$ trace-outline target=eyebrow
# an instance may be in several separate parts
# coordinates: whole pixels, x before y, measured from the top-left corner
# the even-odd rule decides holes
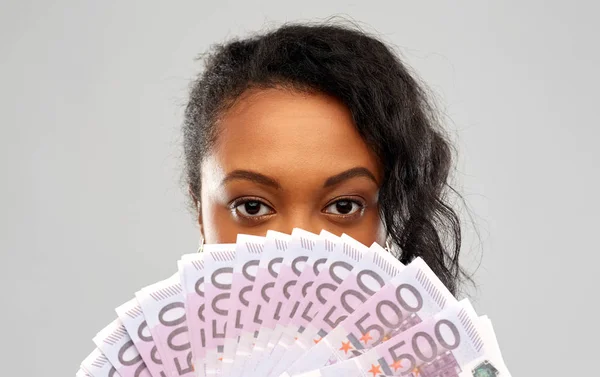
[[[278,190],[281,190],[281,185],[274,179],[260,173],[255,172],[248,170],[239,170],[239,169],[231,172],[222,180],[221,185],[224,185],[228,182],[235,180],[247,180],[259,184],[272,187]]]
[[[242,170],[238,169],[231,172],[222,180],[221,185],[224,185],[228,182],[235,180],[247,180],[262,185],[271,187],[280,191],[281,186],[277,180],[260,173],[248,170]],[[337,185],[352,178],[361,177],[365,177],[377,184],[377,180],[370,170],[364,167],[355,167],[342,172],[328,178],[323,185],[323,188],[326,188]]]

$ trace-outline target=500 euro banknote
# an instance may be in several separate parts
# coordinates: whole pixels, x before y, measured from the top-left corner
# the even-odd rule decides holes
[[[376,377],[381,375],[390,376],[433,376],[462,377],[485,376],[508,377],[509,375],[502,361],[496,358],[479,329],[477,316],[467,299],[449,307],[407,330],[397,334],[361,355],[349,360],[319,369],[295,375],[297,377]]]
[[[279,358],[274,349],[277,345],[289,347],[294,339],[291,335],[284,336],[284,332],[294,314],[298,312],[300,305],[308,301],[307,297],[314,283],[323,269],[340,238],[325,231],[318,235],[295,228],[298,242],[304,244],[303,248],[306,252],[307,256],[286,254],[282,263],[282,271],[279,275],[275,288],[274,300],[275,310],[273,314],[274,326],[270,333],[266,347],[263,352],[264,358],[257,364],[253,375],[266,376]],[[280,348],[279,356],[283,355],[284,348]]]
[[[281,233],[270,231],[267,234],[263,252],[260,259],[254,283],[247,296],[249,303],[247,315],[242,320],[242,328],[240,332],[239,341],[236,351],[235,359],[231,371],[231,377],[242,377],[247,371],[245,366],[251,355],[254,346],[258,337],[258,333],[263,321],[265,309],[269,304],[269,294],[274,285],[279,273],[280,267],[284,256],[289,250],[289,242],[281,242]],[[284,240],[289,240],[288,235],[284,235]]]
[[[146,287],[136,293],[136,297],[141,307],[149,328],[162,360],[167,377],[183,376],[190,377],[194,376],[194,370],[191,347],[186,319],[184,299],[179,275],[175,274],[169,278]]]
[[[236,258],[235,252],[236,244],[209,244],[204,246],[205,278],[205,311],[206,355],[206,376],[216,376],[221,374],[221,368],[224,343],[227,331],[227,323],[228,311],[231,306],[231,291],[233,268]]]
[[[83,361],[81,364],[80,369],[93,377],[121,377],[114,366],[113,366],[102,352],[96,347]]]
[[[277,362],[285,350],[293,341],[293,336],[284,337],[284,331],[294,313],[299,310],[300,305],[308,301],[306,295],[332,252],[339,237],[329,234],[325,238],[295,227],[289,239],[290,244],[281,264],[281,269],[273,290],[271,310],[267,321],[270,325],[260,329],[259,338],[262,336],[263,343],[268,336],[266,346],[261,342],[261,348],[253,354],[255,364],[253,365],[254,371],[248,368],[247,375],[265,376]],[[262,355],[259,361],[258,352]]]
[[[375,242],[369,248],[345,234],[340,238],[342,249],[348,250],[348,254],[357,254],[361,257],[348,274],[330,294],[328,298],[319,309],[313,317],[309,317],[303,326],[302,332],[294,343],[285,353],[271,373],[275,376],[287,369],[295,362],[302,353],[317,344],[333,329],[351,314],[357,308],[362,307],[366,300],[381,289],[391,278],[399,274],[405,267],[392,255]],[[315,284],[315,292],[319,292],[322,286],[327,287],[328,282],[323,285]],[[324,271],[324,275],[336,276],[332,269]]]
[[[432,271],[421,258],[417,258],[396,275],[381,289],[369,298],[364,304],[360,306],[329,333],[325,338],[299,358],[286,372],[291,375],[343,361],[363,353],[364,350],[376,346],[384,340],[419,323],[448,306],[456,302],[455,298],[439,280]]]
[[[236,262],[233,268],[230,305],[227,318],[227,336],[224,341],[222,367],[221,370],[223,376],[229,376],[235,359],[237,346],[243,323],[241,318],[249,312],[249,294],[253,287],[266,240],[264,237],[240,234],[237,238],[236,245]]]
[[[147,367],[129,335],[121,320],[117,318],[97,334],[93,339],[93,341],[101,352],[106,356],[108,360],[115,368],[121,377],[152,377]]]
[[[145,318],[140,305],[136,298],[134,298],[115,309],[118,317],[121,321],[126,329],[132,341],[153,377],[166,377],[161,357]]]
[[[326,262],[329,252],[326,248],[325,240],[317,235],[295,227],[292,232],[288,248],[284,255],[277,278],[270,289],[266,290],[268,301],[264,306],[261,318],[262,323],[251,355],[245,366],[245,370],[253,371],[257,365],[267,357],[272,349],[267,348],[269,340],[274,334],[275,327],[280,321],[283,308],[285,303],[290,301],[292,288],[297,285],[305,286],[312,277],[311,284],[318,272],[315,268],[321,262]]]
[[[284,326],[279,341],[264,364],[259,367],[257,371],[266,372],[267,376],[277,376],[288,368],[297,353],[289,352],[308,324],[326,303],[329,297],[349,275],[357,262],[361,259],[365,249],[351,247],[339,237],[329,238],[335,240],[333,248],[316,281],[307,290],[305,298],[293,311],[287,313],[289,317],[283,319]]]
[[[185,254],[178,263],[178,268],[182,290],[185,300],[185,306],[186,320],[188,328],[188,336],[190,341],[194,368],[197,377],[203,377],[206,375],[205,368],[206,344],[205,317],[205,282],[204,273],[205,266],[203,253]]]

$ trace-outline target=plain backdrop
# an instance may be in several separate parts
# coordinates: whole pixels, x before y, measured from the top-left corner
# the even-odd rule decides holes
[[[114,308],[131,298],[137,289],[172,275],[179,255],[196,251],[199,236],[193,216],[185,207],[186,188],[180,185],[181,163],[180,128],[189,82],[201,69],[195,58],[212,44],[293,21],[315,21],[339,14],[353,20],[394,46],[434,93],[459,153],[455,173],[456,185],[467,201],[472,217],[465,215],[464,264],[474,272],[478,288],[470,291],[478,312],[491,317],[507,364],[514,376],[596,376],[594,359],[598,350],[598,286],[599,180],[598,125],[600,62],[597,15],[600,8],[595,2],[535,1],[300,1],[3,1],[0,7],[0,135],[1,171],[0,200],[1,333],[0,350],[2,376],[73,376],[83,358],[93,349],[92,337],[115,317]]]

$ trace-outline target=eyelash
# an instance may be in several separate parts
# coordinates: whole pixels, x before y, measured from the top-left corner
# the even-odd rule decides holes
[[[262,215],[256,216],[250,216],[242,215],[237,211],[237,207],[246,203],[251,202],[257,202],[263,205],[269,207],[272,211],[272,206],[268,204],[263,200],[259,198],[247,197],[244,198],[236,199],[229,206],[231,211],[238,216],[250,221],[259,221],[267,217],[273,215],[271,214]],[[329,203],[324,207],[327,208],[336,203],[342,201],[346,201],[357,204],[360,208],[353,213],[343,215],[329,214],[342,219],[347,219],[356,216],[358,212],[361,216],[365,209],[366,209],[366,205],[363,201],[348,197],[339,197]]]

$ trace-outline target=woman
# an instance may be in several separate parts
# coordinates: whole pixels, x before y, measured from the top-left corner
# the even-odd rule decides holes
[[[217,45],[205,58],[205,70],[193,83],[184,123],[185,176],[203,240],[207,243],[235,242],[237,233],[264,235],[268,229],[289,233],[295,226],[318,234],[322,228],[336,234],[346,233],[366,245],[377,242],[390,248],[404,264],[421,256],[455,295],[462,272],[459,266],[460,227],[457,215],[444,201],[451,162],[451,147],[441,132],[423,90],[400,60],[384,43],[358,30],[343,26],[322,24],[318,25],[286,25],[266,34]]]

